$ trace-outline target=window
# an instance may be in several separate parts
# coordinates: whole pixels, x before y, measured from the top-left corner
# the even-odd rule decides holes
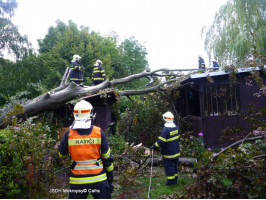
[[[205,86],[205,116],[227,116],[236,115],[239,109],[239,102],[240,96],[239,85],[232,85],[228,84],[226,85],[209,85]]]

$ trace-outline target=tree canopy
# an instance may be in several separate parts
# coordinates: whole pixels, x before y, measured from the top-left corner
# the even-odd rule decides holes
[[[71,61],[74,54],[78,54],[82,57],[81,64],[85,69],[84,75],[85,79],[84,84],[90,86],[93,67],[96,60],[99,59],[103,61],[103,66],[106,72],[108,80],[111,80],[127,76],[144,71],[147,64],[146,55],[147,53],[145,47],[141,44],[133,37],[126,39],[118,44],[117,35],[109,36],[102,36],[94,31],[90,31],[89,27],[79,27],[74,22],[70,21],[66,24],[58,20],[55,27],[50,27],[47,34],[43,39],[38,40],[39,46],[39,54],[30,53],[26,55],[20,60],[18,60],[14,63],[4,59],[1,60],[1,87],[0,104],[4,104],[10,97],[23,91],[27,91],[27,97],[32,98],[41,94],[42,92],[50,90],[59,86],[66,68],[72,65]],[[136,89],[146,84],[148,80],[144,78],[120,87],[127,89],[132,88]]]
[[[237,64],[245,62],[247,59],[252,58],[251,52],[255,52],[259,55],[265,56],[266,19],[265,17],[266,7],[266,2],[262,0],[229,0],[226,5],[222,6],[216,14],[213,23],[209,28],[205,27],[202,29],[202,33],[205,37],[205,49],[209,55],[209,59],[214,58],[223,65],[228,64]]]
[[[27,53],[28,53],[29,47],[29,43],[26,36],[22,36],[19,32],[16,26],[12,23],[10,19],[14,14],[14,10],[17,6],[16,0],[8,0],[6,1],[0,0],[0,56],[3,57],[3,55],[4,51],[8,51],[8,53],[12,53],[17,57],[15,58],[20,58],[23,56]]]
[[[140,72],[144,70],[147,64],[146,55],[147,53],[145,48],[132,37],[124,41],[123,40],[119,46],[115,37],[107,36],[102,36],[94,31],[90,31],[89,27],[79,27],[74,22],[70,21],[68,25],[58,20],[56,27],[50,27],[48,33],[43,39],[38,41],[40,48],[40,57],[44,58],[44,65],[49,68],[50,74],[47,75],[47,83],[49,83],[49,88],[53,87],[57,84],[58,86],[58,80],[55,84],[55,79],[60,80],[64,72],[66,67],[71,65],[70,61],[73,55],[77,54],[81,56],[81,64],[85,69],[85,84],[89,85],[91,82],[91,77],[93,66],[96,60],[99,59],[103,61],[103,66],[109,79],[119,78]]]

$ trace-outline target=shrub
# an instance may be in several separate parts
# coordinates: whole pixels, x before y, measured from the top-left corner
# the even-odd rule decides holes
[[[156,94],[151,94],[148,96],[144,96],[143,101],[138,97],[134,97],[129,101],[125,99],[121,99],[121,101],[126,101],[127,107],[123,112],[123,109],[119,117],[120,119],[117,126],[117,133],[124,136],[126,140],[130,143],[136,143],[134,144],[142,143],[149,146],[153,144],[157,139],[160,134],[160,129],[162,128],[163,124],[162,114],[167,111],[167,103],[163,102],[163,100]],[[119,109],[118,105],[115,109]],[[123,105],[125,103],[120,103]]]
[[[57,150],[53,149],[57,141],[51,137],[51,129],[45,124],[37,123],[33,123],[32,119],[29,119],[20,125],[16,124],[0,131],[0,141],[1,139],[0,148],[0,179],[1,183],[0,188],[0,198],[48,198],[55,197],[51,194],[48,193],[51,186],[56,186],[57,184],[55,176],[55,166],[58,161]]]
[[[211,151],[207,151],[202,154],[202,159],[196,166],[197,177],[195,183],[187,187],[187,194],[189,198],[245,198],[264,198],[266,194],[265,189],[265,179],[266,175],[265,170],[265,160],[261,157],[257,157],[255,156],[264,154],[266,145],[265,140],[258,140],[254,144],[248,143],[240,145],[237,149],[232,149],[220,154],[216,161],[213,157],[213,153]]]
[[[126,143],[123,136],[117,135],[111,135],[107,138],[112,154],[116,155],[117,154],[122,154],[124,151],[126,147]]]

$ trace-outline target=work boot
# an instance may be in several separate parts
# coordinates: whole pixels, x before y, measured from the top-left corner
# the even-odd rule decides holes
[[[177,185],[177,183],[175,182],[170,182],[168,181],[164,184],[167,186]]]

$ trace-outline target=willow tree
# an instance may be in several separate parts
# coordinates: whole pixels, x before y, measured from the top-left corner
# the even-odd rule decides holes
[[[242,63],[248,59],[251,58],[255,59],[254,55],[258,55],[265,56],[265,47],[266,25],[265,11],[266,5],[266,0],[229,0],[225,5],[221,6],[219,10],[216,14],[213,23],[210,27],[203,27],[202,34],[205,38],[205,49],[208,53],[209,59],[214,58],[219,62],[222,66],[226,64],[237,64]]]
[[[11,54],[15,55],[16,58],[20,58],[26,54],[29,50],[29,43],[27,39],[27,37],[23,36],[19,33],[18,29],[11,21],[11,19],[14,15],[14,11],[17,6],[17,4],[16,0],[5,0],[7,1],[0,0],[0,52],[2,55],[0,55],[2,58],[4,52],[6,51]]]

